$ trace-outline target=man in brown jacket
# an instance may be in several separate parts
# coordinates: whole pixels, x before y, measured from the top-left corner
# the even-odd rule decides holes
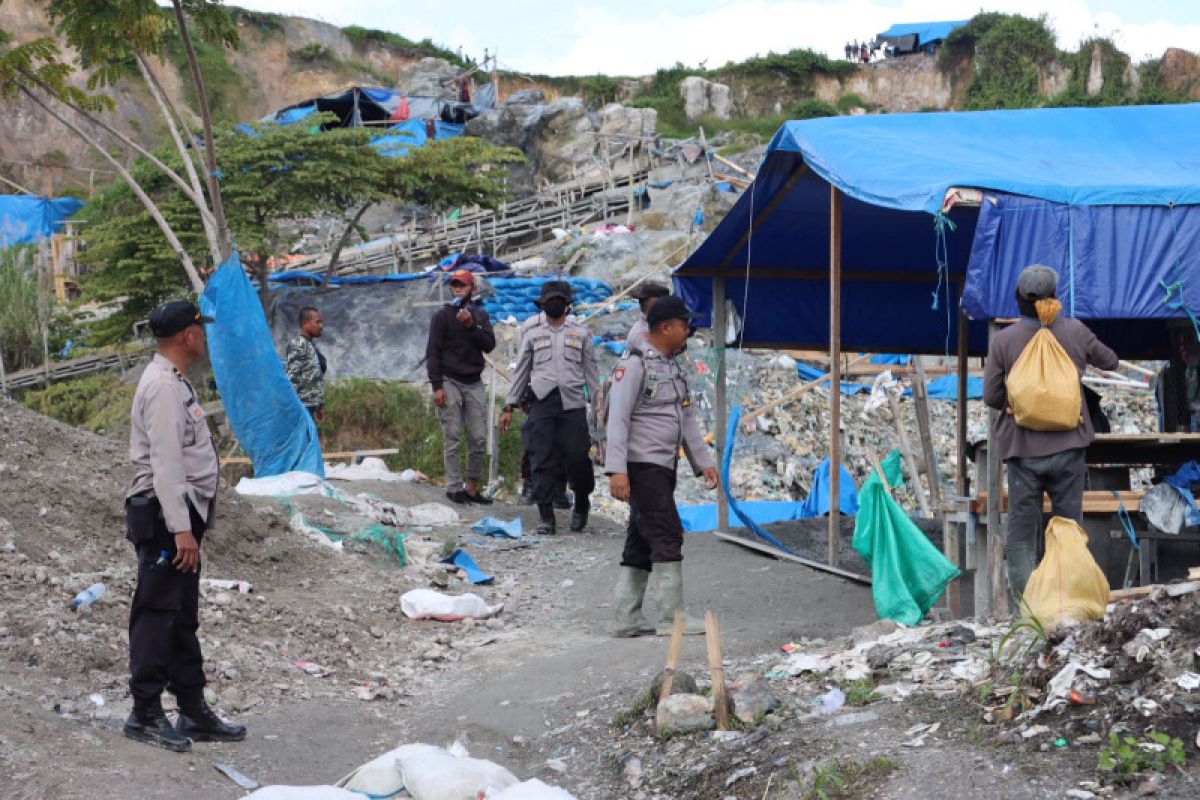
[[[1042,530],[1042,493],[1050,495],[1052,514],[1080,521],[1085,480],[1085,450],[1095,437],[1087,407],[1081,405],[1080,423],[1074,429],[1063,431],[1039,431],[1018,427],[1010,410],[1005,380],[1040,325],[1035,307],[1037,300],[1056,297],[1058,274],[1044,265],[1033,265],[1021,271],[1015,293],[1022,320],[997,333],[990,344],[985,368],[983,398],[987,405],[1001,412],[995,431],[995,441],[990,442],[1006,465],[1009,497],[1005,552],[1014,611],[1018,609],[1027,581],[1036,564],[1037,542]],[[1118,356],[1077,319],[1059,316],[1048,328],[1072,360],[1082,378],[1088,364],[1110,370],[1118,367]]]

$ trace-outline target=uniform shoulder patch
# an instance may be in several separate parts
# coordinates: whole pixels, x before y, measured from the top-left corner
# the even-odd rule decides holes
[[[625,374],[625,367],[619,366],[615,368],[613,375],[614,381],[618,382],[621,381]]]

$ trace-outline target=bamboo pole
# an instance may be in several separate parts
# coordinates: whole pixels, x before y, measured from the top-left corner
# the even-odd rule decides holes
[[[996,439],[1000,411],[989,408],[989,418],[987,448],[987,488],[988,492],[987,507],[987,574],[976,574],[976,581],[985,581],[989,588],[990,604],[982,613],[992,613],[1000,620],[1008,616],[1009,608],[1004,559],[1004,535],[1001,529],[1001,465]],[[989,325],[989,344],[999,329],[999,325],[993,320]],[[982,610],[976,609],[977,617]]]
[[[968,346],[968,319],[965,313],[960,309],[958,316],[957,368],[956,448],[957,468],[957,495],[967,496],[969,480],[966,450],[968,420],[967,411],[968,364],[969,351]]]
[[[682,645],[684,624],[683,615],[680,610],[676,610],[668,651],[668,655],[664,672],[664,676],[656,702],[656,708],[670,695],[676,671]]]
[[[914,356],[916,372],[915,380],[911,382],[919,436],[928,483],[930,504],[936,517],[941,511],[941,491],[939,470],[932,440],[927,382],[924,366],[920,356]]]
[[[841,313],[842,213],[841,192],[830,184],[830,240],[829,244],[830,274],[830,370],[831,390],[829,395],[830,427],[830,465],[827,560],[833,567],[838,563],[840,550],[840,483],[841,461],[840,423],[841,379]]]
[[[725,277],[719,276],[713,279],[712,325],[716,358],[715,393],[715,437],[718,464],[723,462],[728,422],[727,411],[726,328]],[[729,508],[725,490],[722,486],[717,492],[718,531],[729,532]]]
[[[712,611],[705,611],[705,622],[706,647],[712,687],[713,710],[718,731],[725,731],[729,729],[729,716],[727,694],[721,652],[721,641],[719,620]]]
[[[885,390],[900,443],[901,450],[909,472],[911,476],[913,493],[917,501],[921,515],[925,518],[932,518],[931,510],[920,478],[919,467],[910,441],[907,434],[903,417],[901,413],[899,403],[893,394]]]
[[[756,418],[777,408],[791,403],[802,397],[814,388],[831,378],[828,372],[795,388],[783,396],[760,407],[743,416],[740,421],[744,424],[749,422]],[[869,354],[861,354],[847,364],[847,369],[869,357]]]

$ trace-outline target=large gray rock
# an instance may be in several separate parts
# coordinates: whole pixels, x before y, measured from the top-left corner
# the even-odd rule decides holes
[[[691,694],[672,694],[658,705],[656,717],[657,730],[661,733],[668,732],[681,733],[700,730],[706,730],[715,727],[710,700],[703,696]]]
[[[692,120],[702,116],[709,115],[722,119],[729,119],[732,106],[732,99],[730,86],[710,81],[699,76],[688,76],[681,81],[679,87],[680,95],[684,101],[685,115]]]
[[[460,68],[443,59],[432,57],[427,57],[401,69],[397,78],[397,88],[411,95],[442,97],[453,99],[457,96],[453,86],[445,86],[446,82],[456,77],[462,72]]]
[[[734,685],[731,689],[729,695],[731,710],[739,718],[745,722],[755,722],[761,717],[777,709],[782,705],[782,701],[775,693],[768,682],[762,678],[752,678]]]
[[[672,681],[671,694],[699,694],[699,688],[694,678],[686,672],[677,672]],[[650,689],[652,698],[657,698],[660,694],[666,675],[666,669],[658,673],[653,680]]]
[[[545,104],[545,93],[540,89],[524,89],[513,93],[503,100],[505,104],[516,105],[524,105]]]

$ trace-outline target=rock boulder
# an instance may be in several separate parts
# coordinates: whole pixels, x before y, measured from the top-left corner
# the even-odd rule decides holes
[[[709,81],[699,76],[688,76],[681,81],[679,87],[680,94],[684,101],[685,115],[692,120],[702,116],[709,115],[725,120],[729,119],[732,106],[732,97],[730,87],[724,84]]]

